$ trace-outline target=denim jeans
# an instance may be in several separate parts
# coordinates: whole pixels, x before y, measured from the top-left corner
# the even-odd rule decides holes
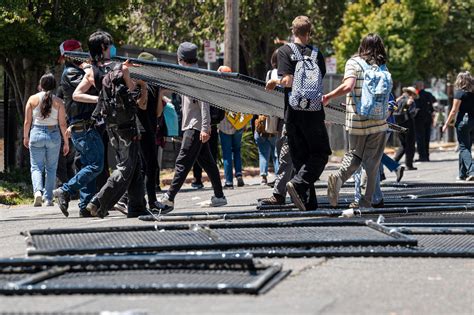
[[[361,181],[362,167],[360,167],[353,175],[354,179],[355,189],[354,197],[354,201],[358,203],[360,201],[361,195]],[[371,203],[376,204],[380,203],[383,198],[383,194],[381,190],[380,181],[380,176],[381,172],[379,171],[376,175],[376,181]],[[382,169],[382,163],[379,168]]]
[[[277,136],[260,136],[256,131],[254,136],[256,143],[258,147],[259,159],[260,175],[268,176],[268,168],[270,157],[272,157],[274,168],[275,175],[278,171],[278,157],[276,149],[276,144]]]
[[[221,144],[223,159],[225,179],[225,184],[233,184],[233,165],[235,169],[235,176],[237,177],[242,176],[242,169],[241,148],[241,144],[243,132],[243,129],[236,131],[233,135],[229,135],[219,131]]]
[[[104,163],[104,146],[100,134],[94,128],[87,131],[77,132],[73,131],[71,136],[75,149],[80,153],[82,166],[81,170],[72,178],[67,183],[63,184],[62,189],[70,194],[74,194],[79,189],[80,195],[79,209],[84,209],[93,197],[96,191],[96,178],[102,171]]]
[[[392,159],[387,155],[384,153],[382,156],[381,163],[389,169],[391,173],[392,172],[395,171],[400,165],[398,162]]]
[[[469,118],[467,114],[464,117],[456,123],[456,128],[457,138],[459,145],[459,178],[465,178],[469,176],[474,176],[474,165],[472,159],[471,151],[473,136],[472,138],[472,133],[474,130],[474,118]]]
[[[61,145],[61,136],[58,126],[51,127],[34,125],[30,132],[30,139],[29,144],[30,154],[31,174],[33,189],[33,193],[40,191],[44,192],[44,200],[52,200],[52,192],[54,188],[56,179],[56,173],[58,162],[58,158]],[[45,182],[43,186],[43,172],[45,172]]]

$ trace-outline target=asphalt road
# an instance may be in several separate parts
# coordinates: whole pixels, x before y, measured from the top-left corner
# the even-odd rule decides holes
[[[140,311],[150,314],[399,314],[474,314],[474,259],[436,258],[297,258],[293,259],[268,259],[264,261],[278,261],[292,271],[291,275],[269,292],[259,296],[237,295],[84,295],[0,297],[0,312],[55,312],[59,314],[110,311]],[[31,229],[151,224],[133,219],[127,219],[117,212],[105,219],[94,219],[78,218],[77,202],[72,202],[70,218],[65,219],[56,207],[33,208],[27,206],[6,208],[0,208],[0,257],[24,257],[26,248],[24,238],[19,232]],[[196,204],[212,196],[212,191],[208,188],[198,192],[187,188],[178,195],[175,212],[184,211],[235,211],[255,208],[257,198],[270,196],[271,189],[258,185],[258,179],[246,178],[248,185],[242,188],[225,191],[229,205],[218,209],[202,209]],[[403,180],[426,182],[454,182],[457,174],[457,154],[452,151],[433,153],[431,163],[417,164],[419,171],[407,172]],[[326,180],[328,175],[336,165],[332,164],[320,179]],[[387,173],[388,181],[393,181],[396,175]]]

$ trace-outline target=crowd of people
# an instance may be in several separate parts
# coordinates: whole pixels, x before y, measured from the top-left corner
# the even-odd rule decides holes
[[[173,210],[176,197],[192,168],[194,177],[192,188],[202,188],[202,169],[208,174],[214,194],[203,206],[217,207],[228,204],[223,189],[233,189],[235,176],[237,187],[244,186],[241,150],[243,133],[250,121],[258,149],[261,183],[268,184],[269,161],[272,161],[275,174],[273,195],[260,201],[264,205],[280,205],[285,203],[287,192],[299,210],[317,209],[318,205],[314,184],[320,177],[332,153],[325,121],[324,107],[336,98],[345,96],[346,115],[347,151],[338,170],[329,175],[327,193],[331,205],[336,208],[341,186],[352,177],[355,183],[355,196],[351,208],[384,207],[380,183],[384,178],[383,165],[396,174],[398,182],[406,171],[416,170],[414,159],[416,145],[420,162],[430,162],[429,145],[437,100],[424,88],[423,81],[402,89],[403,94],[396,98],[392,94],[392,81],[387,65],[388,59],[382,38],[376,34],[369,34],[363,38],[357,52],[346,62],[342,83],[332,91],[323,94],[322,81],[326,73],[324,55],[314,46],[310,45],[312,24],[307,16],[297,16],[292,23],[293,41],[278,48],[271,57],[272,68],[266,75],[266,90],[272,90],[278,86],[284,90],[284,119],[260,115],[256,116],[224,111],[187,96],[176,95],[164,89],[130,77],[130,67],[137,66],[128,61],[121,63],[114,61],[116,49],[111,35],[103,31],[94,32],[88,39],[90,62],[80,62],[64,55],[68,51],[82,51],[82,44],[75,40],[67,40],[59,47],[64,68],[58,88],[52,73],[45,74],[40,81],[40,92],[30,97],[25,108],[24,144],[30,151],[34,206],[54,206],[53,197],[63,214],[68,217],[70,199],[79,195],[79,212],[81,217],[105,217],[113,209],[121,211],[131,218],[150,213],[165,214]],[[459,73],[455,84],[456,90],[452,109],[439,132],[444,132],[454,118],[459,144],[459,180],[474,180],[474,167],[471,155],[472,132],[474,128],[473,79],[469,72]],[[169,189],[157,198],[156,192],[161,190],[159,180],[158,146],[163,144],[164,115],[174,106],[180,109],[182,143],[175,164],[174,176]],[[184,67],[198,67],[197,45],[183,41],[177,51],[177,63]],[[391,134],[387,122],[393,122],[408,129],[407,133],[397,133],[401,144],[393,160],[383,152]],[[220,140],[224,170],[224,184],[222,184],[217,163]],[[113,150],[116,163],[109,175],[108,152],[109,143]],[[137,59],[153,61],[156,57],[144,51]],[[367,80],[380,83],[376,94],[372,93]],[[229,67],[221,66],[217,71],[232,72]],[[405,155],[405,166],[398,163]]]

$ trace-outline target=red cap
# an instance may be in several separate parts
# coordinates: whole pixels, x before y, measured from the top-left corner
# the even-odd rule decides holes
[[[63,42],[59,47],[61,56],[64,56],[64,52],[69,51],[73,51],[81,48],[82,47],[80,42],[76,40],[72,39],[71,39]]]

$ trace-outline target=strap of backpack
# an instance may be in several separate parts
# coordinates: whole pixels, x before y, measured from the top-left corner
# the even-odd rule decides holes
[[[359,64],[359,65],[363,71],[365,71],[369,69],[370,69],[370,65],[363,59],[360,57],[353,57],[355,58],[351,58],[358,64]]]
[[[313,47],[311,55],[311,59],[317,64],[318,60],[317,61],[318,53],[318,49],[317,47]]]
[[[301,53],[296,45],[297,44],[291,43],[288,44],[288,45],[292,50],[296,58],[295,62],[296,61],[300,61],[303,60],[303,57]]]

